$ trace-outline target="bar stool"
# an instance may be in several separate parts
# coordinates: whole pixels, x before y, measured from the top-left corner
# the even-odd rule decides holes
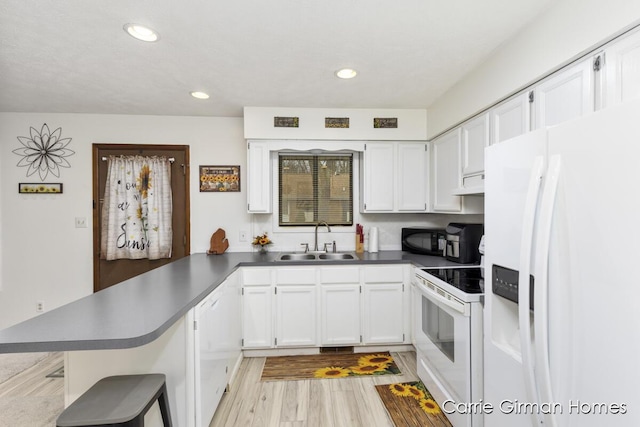
[[[124,427],[144,427],[144,416],[153,404],[158,400],[164,426],[172,427],[166,385],[166,379],[164,374],[146,374],[142,375],[128,375],[107,377],[100,380],[62,412],[57,421],[57,427],[119,426]]]

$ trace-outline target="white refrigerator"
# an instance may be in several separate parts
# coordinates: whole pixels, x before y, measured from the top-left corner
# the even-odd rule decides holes
[[[485,220],[484,399],[471,410],[483,412],[485,427],[553,426],[558,427],[618,427],[640,426],[640,101],[599,111],[579,119],[530,133],[486,148]]]

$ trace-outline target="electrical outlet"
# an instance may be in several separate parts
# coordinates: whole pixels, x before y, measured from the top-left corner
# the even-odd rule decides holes
[[[78,228],[87,228],[87,226],[86,217],[76,217],[75,220],[75,227]]]
[[[246,230],[242,230],[240,231],[239,232],[239,241],[241,242],[245,242],[247,241],[247,237],[248,233]]]
[[[44,302],[42,301],[37,301],[36,304],[36,312],[40,313],[44,312]]]

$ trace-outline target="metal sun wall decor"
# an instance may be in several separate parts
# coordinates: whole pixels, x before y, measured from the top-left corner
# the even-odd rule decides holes
[[[72,139],[70,138],[61,138],[62,129],[60,127],[51,132],[47,124],[45,122],[39,131],[33,127],[30,127],[30,137],[18,136],[17,138],[23,147],[11,151],[22,158],[17,164],[18,167],[28,167],[26,175],[28,177],[38,172],[41,181],[45,180],[49,173],[60,178],[60,167],[68,168],[71,166],[66,158],[76,153],[67,148]]]

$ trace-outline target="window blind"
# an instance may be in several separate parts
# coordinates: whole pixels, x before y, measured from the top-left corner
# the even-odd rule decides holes
[[[333,226],[351,226],[353,219],[353,178],[352,174],[353,158],[351,154],[328,154],[316,155],[284,154],[280,153],[279,158],[279,226],[290,226],[313,225],[320,221],[324,221]]]

